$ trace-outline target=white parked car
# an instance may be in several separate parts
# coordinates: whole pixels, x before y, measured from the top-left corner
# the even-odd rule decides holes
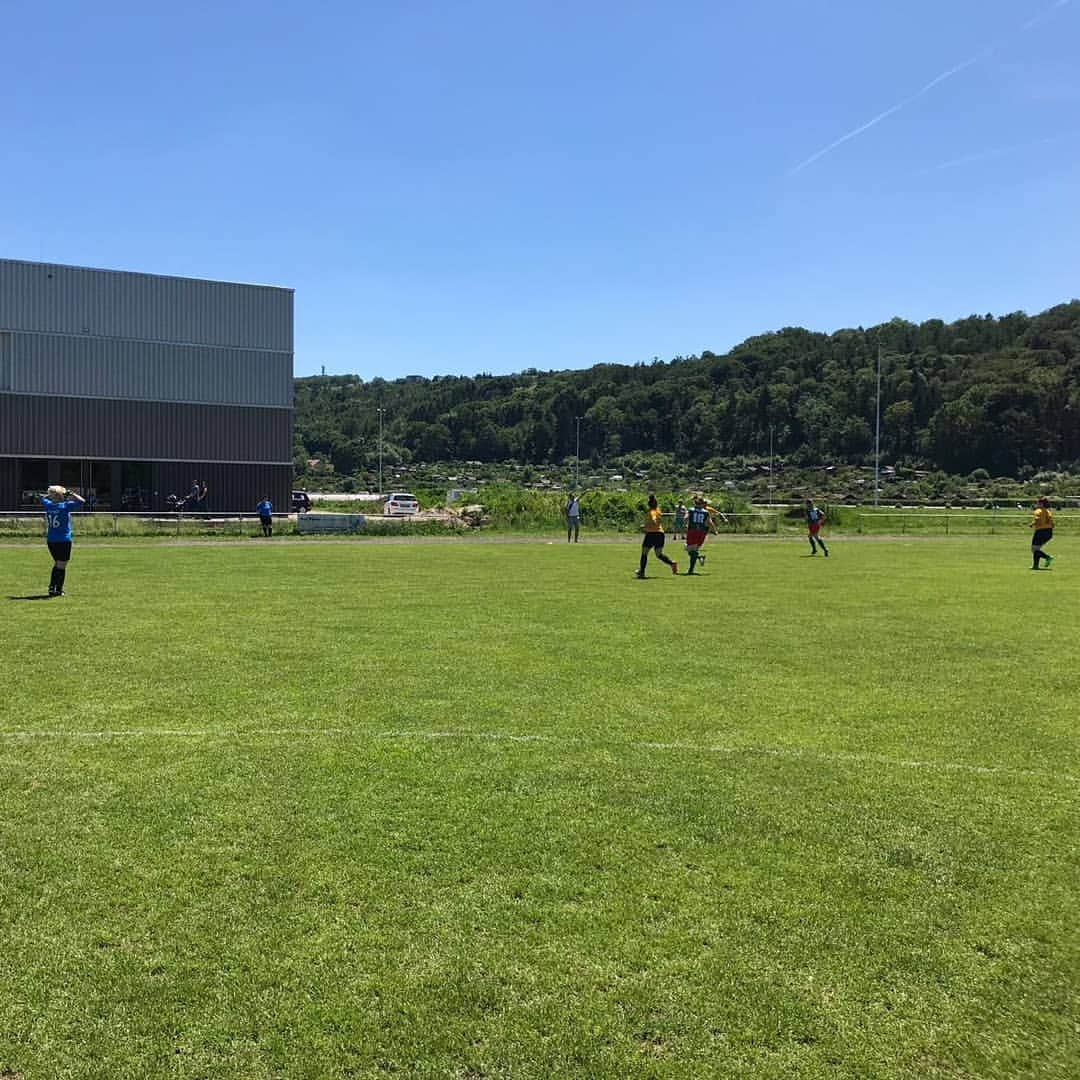
[[[383,513],[388,516],[409,515],[419,513],[419,502],[413,494],[405,492],[392,492],[384,505]]]

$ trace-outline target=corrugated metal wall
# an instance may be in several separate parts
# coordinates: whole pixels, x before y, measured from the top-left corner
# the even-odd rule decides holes
[[[50,332],[165,342],[244,347],[292,353],[293,293],[287,289],[8,260],[0,260],[0,329]]]
[[[0,333],[0,389],[22,393],[193,402],[249,404],[290,408],[293,402],[292,354],[260,350],[192,346],[38,333]]]
[[[292,463],[292,413],[291,409],[225,406],[5,394],[0,393],[0,454],[33,457],[123,458],[148,461],[172,459],[194,461]]]
[[[12,389],[13,374],[11,357],[12,353],[11,334],[0,330],[0,392]]]
[[[184,491],[196,475],[218,489],[222,502],[210,499],[211,508],[246,510],[251,500],[270,490],[275,502],[287,503],[292,474],[292,406],[293,292],[287,289],[5,260],[0,260],[0,456],[0,494],[0,506],[14,507],[18,498],[18,459],[49,459],[50,477],[66,461],[122,461],[152,464],[156,488]]]

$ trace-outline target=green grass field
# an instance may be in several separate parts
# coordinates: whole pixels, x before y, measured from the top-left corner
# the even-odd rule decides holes
[[[1053,571],[1031,573],[1024,534],[944,540],[833,540],[831,558],[807,558],[803,541],[711,540],[706,577],[674,578],[657,562],[636,582],[636,543],[395,542],[76,545],[63,601],[7,600],[45,591],[50,563],[43,544],[0,549],[4,690],[0,708],[0,1078],[647,1077],[1075,1077],[1080,1075],[1080,749],[1078,745],[1080,541],[1060,536]]]

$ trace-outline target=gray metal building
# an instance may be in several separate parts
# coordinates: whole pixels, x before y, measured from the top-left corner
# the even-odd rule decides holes
[[[288,508],[292,474],[293,382],[293,293],[290,289],[102,270],[0,259],[0,510],[37,506],[37,494],[54,482],[76,489],[102,509],[162,509],[169,494],[187,494],[195,480],[206,484],[208,510],[250,510],[264,493],[280,508]]]

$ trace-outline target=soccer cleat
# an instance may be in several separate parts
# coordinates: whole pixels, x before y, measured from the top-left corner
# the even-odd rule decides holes
[[[672,562],[671,566],[673,575],[678,575],[678,563]]]
[[[1046,560],[1048,568],[1054,560],[1054,556],[1046,554],[1044,556]]]
[[[644,572],[638,571],[635,576],[638,579],[645,579],[646,576]]]

